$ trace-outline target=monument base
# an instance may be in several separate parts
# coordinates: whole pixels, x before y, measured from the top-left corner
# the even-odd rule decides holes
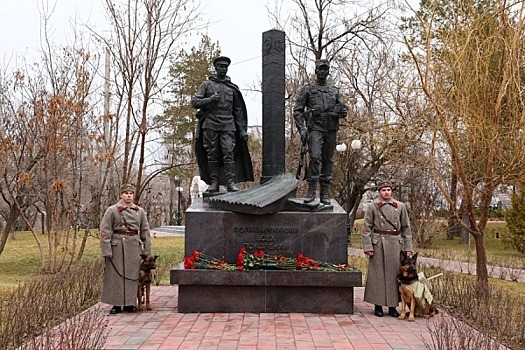
[[[353,314],[353,288],[362,286],[362,273],[358,271],[340,271],[334,272],[302,270],[265,270],[243,271],[206,270],[187,270],[176,268],[170,271],[170,282],[179,286],[178,311],[185,313],[212,312],[266,313],[293,312],[312,313]],[[270,255],[281,255],[295,258],[300,253],[315,260],[345,265],[348,261],[347,219],[346,213],[336,201],[332,201],[333,208],[327,211],[311,212],[281,212],[263,215],[251,215],[212,208],[201,199],[197,199],[186,212],[185,256],[191,256],[195,250],[207,255],[224,260],[231,264],[235,263],[239,249],[244,248],[250,253],[261,250]]]
[[[171,269],[171,284],[178,284],[179,292],[178,311],[182,313],[208,313],[219,312],[242,313],[288,313],[292,312],[330,314],[353,314],[354,302],[354,287],[362,286],[362,273],[358,271],[323,272],[319,271],[283,271],[269,270],[247,271],[196,270]]]

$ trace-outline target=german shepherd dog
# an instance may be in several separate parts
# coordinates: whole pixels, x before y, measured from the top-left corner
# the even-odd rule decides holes
[[[153,279],[153,275],[152,270],[156,269],[156,259],[159,257],[157,256],[141,254],[142,260],[140,267],[139,277],[139,281],[137,294],[138,302],[138,311],[143,311],[143,305],[145,302],[146,310],[150,311],[152,310],[150,302],[150,294],[151,284]]]
[[[417,253],[410,258],[407,256],[407,252],[401,251],[400,256],[400,273],[398,274],[399,290],[402,304],[399,319],[404,320],[406,316],[406,307],[408,304],[409,310],[409,314],[408,321],[414,321],[415,315],[420,316],[424,315],[427,319],[434,315],[438,311],[428,302],[424,302],[425,306],[418,303],[414,294],[414,288],[417,287],[423,288],[423,291],[431,292],[428,289],[424,290],[425,287],[419,280],[416,264],[417,260]],[[418,282],[422,286],[417,286]]]

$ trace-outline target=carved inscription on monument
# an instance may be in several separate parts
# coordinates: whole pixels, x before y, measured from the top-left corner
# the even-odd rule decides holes
[[[233,233],[237,235],[241,234],[244,239],[243,246],[248,250],[264,250],[271,254],[271,251],[286,251],[290,250],[290,235],[294,235],[299,234],[299,229],[296,227],[261,227],[239,226],[235,226],[233,229]]]

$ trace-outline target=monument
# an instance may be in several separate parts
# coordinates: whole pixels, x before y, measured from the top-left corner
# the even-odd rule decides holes
[[[296,196],[298,181],[294,175],[285,173],[284,141],[285,101],[284,90],[285,34],[277,29],[262,33],[263,81],[263,164],[261,185],[250,189],[226,193],[204,199],[198,197],[186,212],[185,255],[190,257],[194,250],[234,263],[238,252],[242,247],[251,252],[262,249],[268,254],[295,257],[301,253],[316,260],[340,264],[347,264],[347,214],[336,201],[332,200],[330,210],[317,211],[315,205],[305,205]],[[173,268],[170,277],[171,284],[177,284],[179,288],[178,310],[183,313],[202,312],[274,312],[353,313],[353,287],[362,286],[362,275],[360,271],[340,271],[336,272],[263,270],[252,271],[189,270]]]

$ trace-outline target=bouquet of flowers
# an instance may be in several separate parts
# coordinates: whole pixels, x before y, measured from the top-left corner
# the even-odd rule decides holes
[[[240,250],[237,256],[236,263],[237,268],[239,271],[248,270],[261,270],[259,269],[267,270],[271,269],[286,270],[296,270],[296,264],[294,259],[283,257],[285,256],[269,255],[265,254],[263,250],[256,251],[252,254],[248,253],[244,247],[240,249]]]
[[[231,270],[236,270],[235,266],[228,264],[226,261],[209,256],[198,251],[194,250],[192,255],[184,258],[184,269],[208,269]]]
[[[236,264],[229,264],[223,260],[209,256],[197,251],[193,252],[192,256],[184,258],[184,265],[185,269],[216,269],[233,271],[234,270],[244,271],[255,270],[305,270],[328,271],[334,272],[337,271],[350,271],[356,269],[346,264],[336,264],[328,262],[320,262],[305,256],[300,252],[296,258],[290,258],[280,255],[268,255],[262,250],[255,251],[254,253],[248,253],[245,247],[242,247],[237,255]]]
[[[346,264],[336,264],[328,262],[320,262],[305,256],[301,253],[299,253],[296,260],[297,262],[297,270],[308,270],[331,271],[349,271],[356,269]]]

